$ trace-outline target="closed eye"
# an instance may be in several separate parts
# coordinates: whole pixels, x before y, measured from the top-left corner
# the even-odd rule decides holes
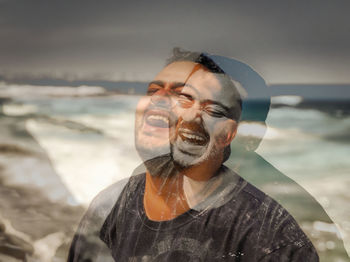
[[[162,89],[162,87],[156,84],[152,83],[151,83],[148,88],[147,91],[147,95],[150,96],[154,94],[161,89]]]
[[[226,114],[225,110],[218,107],[219,106],[212,105],[208,105],[204,107],[204,111],[209,115],[213,117],[219,118],[226,117],[227,114]]]
[[[184,93],[180,93],[177,98],[178,100],[178,102],[181,107],[188,108],[192,106],[194,102],[194,100],[192,96]]]
[[[155,88],[148,88],[147,93],[148,96],[150,96],[157,92],[159,90]]]

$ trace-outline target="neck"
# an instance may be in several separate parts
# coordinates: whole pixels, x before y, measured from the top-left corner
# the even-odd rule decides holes
[[[184,213],[190,209],[185,199],[183,191],[183,176],[180,174],[176,174],[170,177],[153,176],[148,172],[146,172],[146,181],[144,199],[144,205],[146,214],[148,218],[155,221],[159,221],[170,220]]]
[[[202,165],[189,168],[165,177],[159,176],[152,176],[148,170],[146,173],[146,181],[144,199],[144,206],[147,217],[152,220],[157,221],[161,221],[170,220],[188,211],[192,207],[205,199],[217,187],[218,183],[209,183],[221,165],[211,164],[213,165]],[[212,185],[208,188],[207,184]]]
[[[194,180],[186,176],[183,179],[183,189],[186,200],[190,208],[193,208],[208,198],[222,182],[222,176],[215,176],[210,179],[211,180],[205,181],[200,181]]]

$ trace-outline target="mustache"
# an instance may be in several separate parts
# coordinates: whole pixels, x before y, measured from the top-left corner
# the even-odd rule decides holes
[[[207,139],[209,138],[209,134],[207,130],[202,123],[198,123],[193,121],[189,122],[185,121],[181,118],[179,118],[178,121],[177,127],[177,131],[179,131],[179,129],[184,130],[188,130],[192,132],[197,135],[203,136]]]

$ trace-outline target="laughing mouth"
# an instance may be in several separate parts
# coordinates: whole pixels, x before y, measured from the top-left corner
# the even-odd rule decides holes
[[[148,125],[160,128],[168,128],[169,126],[169,115],[167,112],[155,111],[149,111],[146,116],[145,120]]]
[[[187,143],[194,145],[203,146],[207,144],[209,139],[208,140],[208,136],[205,134],[200,132],[196,132],[192,130],[185,128],[179,128],[178,133],[182,140]]]

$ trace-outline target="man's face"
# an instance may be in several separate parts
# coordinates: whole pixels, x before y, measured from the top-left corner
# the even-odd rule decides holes
[[[185,64],[179,71],[178,68],[172,69],[171,65],[164,68],[154,79],[149,85],[147,95],[141,98],[137,106],[135,122],[135,143],[137,150],[144,161],[158,157],[170,153],[170,141],[175,132],[176,117],[173,110],[176,104],[177,95],[182,89],[186,81],[188,76],[191,72],[192,66]]]
[[[185,62],[175,62],[165,67],[149,85],[148,96],[141,99],[137,107],[136,120],[136,146],[140,154],[147,152],[147,159],[171,152],[174,160],[177,164],[184,168],[199,164],[205,161],[215,161],[221,157],[224,147],[230,143],[234,136],[237,122],[227,117],[234,101],[234,91],[230,89],[224,89],[214,74],[208,71],[202,66],[196,63],[184,61]]]

